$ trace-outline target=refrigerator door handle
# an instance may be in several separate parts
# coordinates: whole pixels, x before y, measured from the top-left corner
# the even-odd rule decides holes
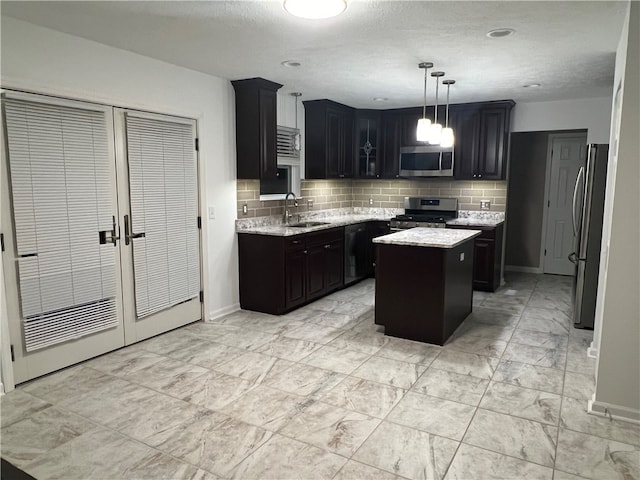
[[[573,198],[572,205],[572,224],[573,228],[574,236],[578,236],[578,230],[576,214],[576,206],[578,190],[581,180],[581,176],[584,176],[584,167],[581,167],[577,176],[576,181],[574,188]]]

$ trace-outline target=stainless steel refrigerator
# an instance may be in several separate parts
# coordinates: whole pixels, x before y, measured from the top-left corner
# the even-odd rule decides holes
[[[569,256],[569,260],[578,266],[574,287],[574,303],[573,318],[575,328],[593,329],[594,325],[595,309],[599,270],[602,232],[608,156],[608,144],[589,144],[585,166],[580,168],[574,189],[573,204],[574,251]]]

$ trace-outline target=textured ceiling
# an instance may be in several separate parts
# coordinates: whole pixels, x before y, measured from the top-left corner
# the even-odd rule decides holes
[[[628,3],[624,1],[552,1],[548,2],[500,1],[350,1],[347,11],[341,16],[326,20],[305,20],[292,17],[284,11],[280,1],[231,1],[110,2],[90,1],[2,2],[2,14],[220,77],[234,79],[260,76],[284,84],[283,92],[301,91],[304,99],[329,98],[355,107],[388,108],[422,104],[423,71],[416,66],[422,61],[429,61],[457,82],[450,91],[453,103],[513,98],[517,102],[553,100],[611,95],[616,49]],[[497,39],[486,37],[486,31],[509,26],[517,31],[513,36]],[[283,67],[280,62],[294,59],[302,64],[297,68]],[[435,84],[430,77],[429,102],[433,103]],[[541,88],[522,88],[526,83],[541,83]],[[389,98],[384,102],[374,102],[373,97]]]

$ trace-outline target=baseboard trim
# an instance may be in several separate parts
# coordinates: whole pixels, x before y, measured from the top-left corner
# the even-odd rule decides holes
[[[598,348],[595,346],[593,340],[587,350],[587,353],[588,357],[597,359],[598,357]]]
[[[240,310],[240,303],[235,304],[221,308],[217,310],[209,312],[208,319],[207,317],[206,321],[212,321],[234,312]]]
[[[588,401],[588,413],[599,416],[628,422],[640,425],[640,409],[635,409],[611,404],[603,402],[595,401],[595,393],[592,399]]]
[[[509,271],[523,273],[541,274],[543,273],[542,268],[538,267],[529,267],[513,265],[505,265],[505,271]]]

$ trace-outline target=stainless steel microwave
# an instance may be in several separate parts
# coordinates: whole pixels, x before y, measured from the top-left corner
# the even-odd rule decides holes
[[[400,149],[399,172],[399,177],[440,177],[453,176],[454,172],[454,154],[453,147],[445,148],[435,145],[427,145],[423,146],[403,147]]]

